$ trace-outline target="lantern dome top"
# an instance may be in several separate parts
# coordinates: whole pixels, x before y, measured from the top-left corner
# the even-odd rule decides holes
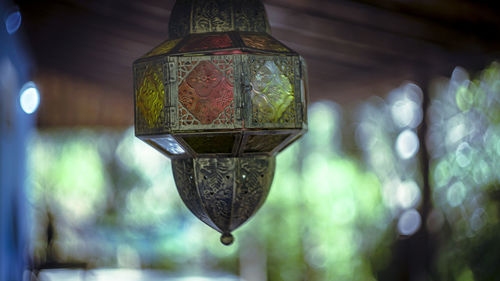
[[[270,27],[264,7],[260,0],[177,0],[174,6],[170,17],[168,30],[169,32],[169,39],[174,39],[186,36],[192,34],[214,32],[245,31],[249,32],[270,33]]]

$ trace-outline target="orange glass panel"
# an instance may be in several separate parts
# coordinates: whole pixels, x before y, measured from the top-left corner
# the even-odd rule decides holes
[[[275,51],[282,52],[289,52],[289,49],[288,49],[284,46],[278,42],[278,41],[267,35],[246,34],[241,35],[242,40],[247,47],[263,50]]]

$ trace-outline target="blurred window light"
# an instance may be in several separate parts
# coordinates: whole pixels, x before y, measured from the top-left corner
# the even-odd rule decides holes
[[[419,146],[419,141],[418,137],[414,131],[409,129],[406,129],[399,134],[396,140],[396,144],[395,144],[398,155],[403,159],[408,159],[412,157],[418,152]]]
[[[19,28],[21,24],[21,13],[17,10],[13,12],[12,12],[6,17],[5,22],[6,29],[9,35],[10,34],[14,34]]]
[[[404,212],[400,217],[397,226],[400,234],[408,236],[414,234],[419,228],[421,224],[421,217],[419,213],[415,209],[411,209]]]
[[[28,82],[21,88],[20,103],[21,107],[25,113],[30,114],[34,113],[37,109],[39,105],[40,99],[39,93],[37,88],[35,84],[32,82]]]

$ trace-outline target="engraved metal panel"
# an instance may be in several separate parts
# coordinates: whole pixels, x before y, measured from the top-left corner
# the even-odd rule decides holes
[[[275,157],[254,157],[252,158],[239,158],[236,177],[235,180],[236,181],[231,218],[230,230],[232,231],[248,220],[263,204],[269,193],[274,176],[275,166]]]
[[[258,0],[178,0],[174,6],[171,15],[169,23],[169,37],[173,39],[186,36],[191,33],[224,32],[233,31],[270,32],[269,24],[263,4]]]
[[[178,192],[180,196],[184,203],[191,212],[202,221],[211,227],[220,232],[221,231],[212,221],[209,217],[202,203],[200,195],[198,191],[194,170],[194,164],[192,158],[185,159],[178,159],[172,160],[172,167],[174,179],[177,187]]]

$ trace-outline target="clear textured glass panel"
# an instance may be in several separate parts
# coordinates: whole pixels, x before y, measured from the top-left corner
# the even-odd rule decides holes
[[[253,112],[258,122],[277,122],[291,103],[294,101],[294,95],[292,86],[289,80],[279,69],[275,63],[271,61],[266,61],[256,72],[251,81],[252,90],[251,91],[251,99],[253,107]]]

